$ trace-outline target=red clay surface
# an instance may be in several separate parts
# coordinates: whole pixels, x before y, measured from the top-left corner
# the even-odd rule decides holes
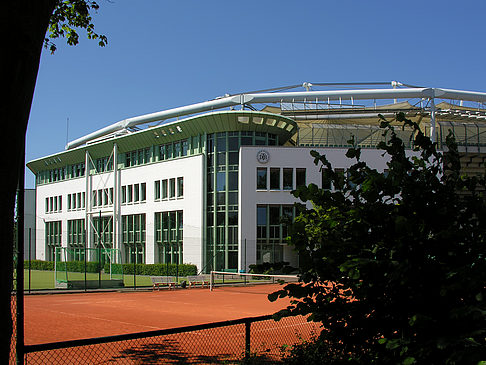
[[[276,302],[269,302],[266,295],[278,289],[280,285],[258,285],[243,287],[219,287],[212,291],[200,288],[138,292],[81,293],[71,294],[25,295],[25,341],[27,345],[51,342],[122,334],[163,329],[271,314],[289,305],[288,298],[280,299]]]

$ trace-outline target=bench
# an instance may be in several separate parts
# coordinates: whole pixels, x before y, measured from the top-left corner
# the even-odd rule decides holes
[[[197,284],[201,284],[202,287],[204,287],[204,285],[208,285],[209,287],[210,275],[196,275],[194,276],[187,276],[187,279],[189,287],[191,287],[197,285]]]
[[[176,286],[176,277],[172,276],[150,276],[153,286],[153,291],[157,287],[158,290],[160,290],[160,286],[163,285],[167,285],[169,289]]]

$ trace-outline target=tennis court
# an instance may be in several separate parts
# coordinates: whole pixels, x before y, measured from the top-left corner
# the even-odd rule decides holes
[[[206,288],[199,288],[135,292],[131,291],[117,292],[62,294],[50,295],[25,295],[25,344],[31,344],[124,334],[215,322],[274,313],[289,304],[288,298],[273,303],[268,301],[267,294],[279,289],[279,284],[274,285],[258,285],[242,287],[219,287],[212,291]]]

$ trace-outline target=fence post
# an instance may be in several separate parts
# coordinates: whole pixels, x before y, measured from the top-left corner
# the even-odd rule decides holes
[[[16,321],[16,363],[19,365],[24,365],[24,281],[24,237],[25,233],[24,228],[24,203],[25,205],[24,196],[25,174],[24,170],[25,162],[25,139],[24,137],[22,149],[23,153],[22,154],[18,173],[17,198],[17,258],[16,267],[11,268],[16,270],[16,318],[12,320],[12,333],[13,329],[14,321]],[[10,309],[12,305],[12,302],[10,298]],[[14,245],[14,241],[8,244]],[[14,256],[14,252],[13,252],[12,260]],[[12,246],[12,250],[15,251],[15,250]]]
[[[250,352],[251,348],[250,346],[251,342],[251,321],[246,321],[245,324],[245,360],[248,360],[250,356]]]

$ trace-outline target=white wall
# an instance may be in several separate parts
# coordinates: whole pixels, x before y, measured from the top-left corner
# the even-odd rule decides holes
[[[146,183],[146,201],[122,205],[118,195],[118,205],[91,209],[95,217],[101,209],[101,216],[113,214],[113,208],[117,208],[121,215],[137,214],[146,213],[146,263],[154,263],[155,255],[155,233],[154,218],[155,212],[183,210],[183,262],[195,264],[200,269],[202,264],[203,224],[203,197],[204,161],[203,154],[181,158],[118,170],[118,188],[120,193],[123,185]],[[38,259],[45,260],[45,221],[51,221],[62,220],[62,245],[67,246],[67,221],[73,219],[85,219],[86,210],[67,211],[67,194],[86,191],[86,178],[82,177],[49,184],[37,186],[37,214],[36,221],[37,225],[36,254]],[[154,184],[156,180],[184,177],[184,197],[167,200],[155,201]],[[109,173],[97,174],[89,177],[88,199],[92,190],[114,187],[114,171]],[[45,213],[45,197],[62,195],[62,211],[58,213]],[[121,248],[119,243],[121,236],[121,221],[119,221],[115,244],[117,248]],[[115,190],[115,200],[117,195]]]
[[[24,192],[24,259],[27,260],[30,258],[34,260],[36,256],[35,248],[36,246],[36,242],[35,238],[36,236],[35,226],[36,222],[35,214],[36,202],[36,198],[35,189],[25,189]],[[29,231],[30,233],[30,245],[29,242]],[[29,253],[29,244],[30,246],[30,256]]]
[[[292,147],[254,146],[250,147],[241,147],[240,153],[239,198],[240,205],[239,214],[239,264],[239,270],[244,269],[245,263],[245,239],[246,241],[246,272],[248,269],[248,265],[256,262],[256,239],[257,235],[256,208],[258,204],[291,205],[297,201],[288,191],[280,190],[256,190],[256,175],[257,167],[280,168],[280,182],[282,186],[282,168],[306,168],[306,184],[314,183],[321,188],[321,176],[320,167],[314,164],[314,158],[310,156],[310,151],[315,150],[325,155],[334,168],[346,168],[352,165],[355,161],[347,158],[345,154],[347,149],[339,148]],[[387,159],[381,156],[383,151],[368,149],[361,150],[362,160],[367,162],[371,166],[382,172],[386,167]],[[293,267],[298,265],[297,257],[290,247],[284,247],[284,261],[288,261]],[[267,163],[261,163],[257,161],[257,153],[262,150],[268,151],[269,159]],[[294,188],[296,175],[294,169]],[[269,187],[269,180],[266,186]],[[269,169],[267,176],[269,178]]]

